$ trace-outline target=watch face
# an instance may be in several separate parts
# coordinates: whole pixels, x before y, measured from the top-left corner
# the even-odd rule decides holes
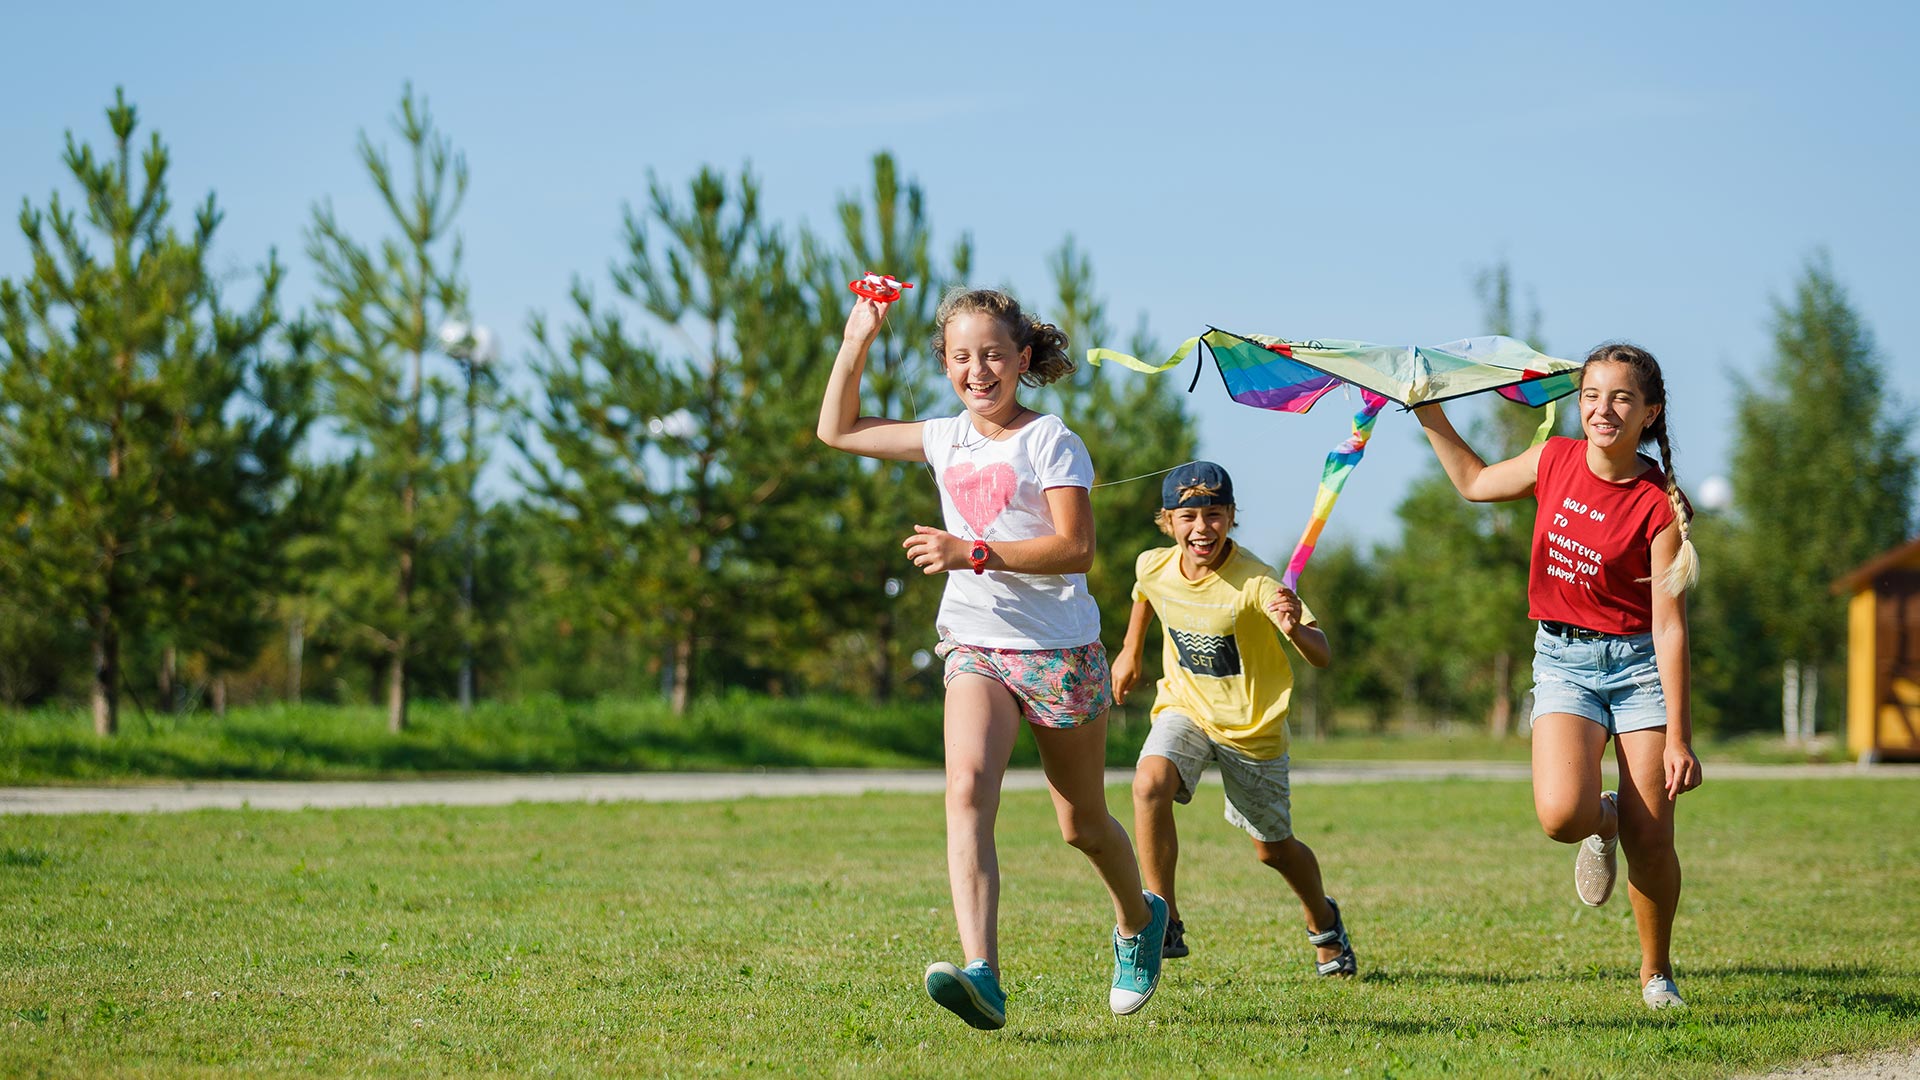
[[[988,556],[988,549],[984,542],[976,542],[970,552],[970,559],[977,561],[985,560]]]

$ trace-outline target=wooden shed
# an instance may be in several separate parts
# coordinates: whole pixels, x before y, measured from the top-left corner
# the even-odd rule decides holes
[[[1833,582],[1833,594],[1849,597],[1847,724],[1849,752],[1861,760],[1920,759],[1920,541],[1920,537],[1883,554]]]

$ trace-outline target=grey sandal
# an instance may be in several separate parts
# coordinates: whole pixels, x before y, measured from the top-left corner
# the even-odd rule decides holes
[[[1164,959],[1183,958],[1189,955],[1190,950],[1184,940],[1184,923],[1178,919],[1169,922],[1165,936],[1162,955]]]
[[[1340,954],[1333,959],[1323,962],[1316,962],[1315,968],[1318,975],[1325,977],[1349,977],[1357,975],[1357,960],[1337,904],[1330,896],[1325,899],[1335,915],[1334,925],[1330,929],[1316,933],[1309,930],[1308,941],[1315,947],[1337,947]]]

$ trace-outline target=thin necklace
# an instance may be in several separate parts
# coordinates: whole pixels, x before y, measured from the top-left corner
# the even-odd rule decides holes
[[[952,448],[971,450],[993,440],[999,434],[1004,433],[1011,424],[1018,421],[1026,412],[1031,411],[1024,404],[1005,424],[996,426],[994,432],[981,434],[980,439],[970,442],[964,441],[964,434],[961,441],[957,441],[951,444]],[[970,421],[960,430],[965,431],[971,429]]]

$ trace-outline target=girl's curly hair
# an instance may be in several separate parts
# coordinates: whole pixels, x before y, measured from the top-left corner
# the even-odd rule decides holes
[[[961,286],[950,289],[943,297],[935,313],[935,328],[931,343],[934,358],[944,366],[946,362],[946,328],[950,319],[960,314],[979,313],[991,316],[1006,328],[1016,347],[1032,349],[1029,367],[1020,377],[1021,384],[1036,387],[1047,385],[1071,374],[1077,366],[1070,355],[1068,338],[1056,325],[1040,321],[1025,313],[1015,299],[1005,291],[990,289],[972,289]]]

